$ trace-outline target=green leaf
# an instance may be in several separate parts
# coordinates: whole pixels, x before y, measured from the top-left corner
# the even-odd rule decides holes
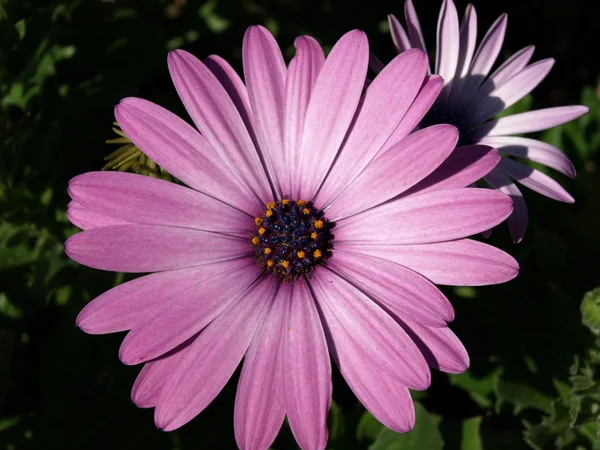
[[[491,407],[493,403],[490,397],[493,393],[496,380],[502,373],[502,368],[498,368],[481,378],[476,378],[468,371],[461,374],[450,374],[449,377],[450,383],[466,391],[470,396],[480,407],[485,408]]]
[[[369,448],[369,450],[441,450],[444,444],[441,433],[438,428],[440,417],[431,414],[419,403],[415,403],[416,420],[414,429],[410,432],[402,434],[393,431],[387,428],[383,428],[378,435],[376,440]]]
[[[335,401],[332,401],[330,411],[329,410],[328,422],[329,434],[330,440],[334,441],[343,437],[345,433],[346,426],[345,425],[345,421],[342,410]]]
[[[519,382],[504,380],[499,378],[496,384],[495,390],[497,398],[496,409],[498,414],[503,403],[509,403],[514,405],[514,415],[519,414],[524,408],[534,408],[549,413],[552,408],[552,402],[550,398],[527,384]]]
[[[460,450],[483,450],[481,437],[480,434],[480,427],[482,419],[481,417],[474,417],[463,421],[462,426],[462,439],[461,443]]]
[[[356,434],[357,440],[362,441],[367,440],[374,441],[378,435],[384,427],[372,414],[366,411],[361,418],[359,422],[357,427]]]
[[[581,310],[583,324],[591,330],[596,335],[600,335],[600,288],[597,288],[592,291],[586,293],[582,301],[580,310]]]

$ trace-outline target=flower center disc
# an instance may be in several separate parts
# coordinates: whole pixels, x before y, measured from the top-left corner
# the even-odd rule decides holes
[[[284,199],[277,202],[269,202],[262,216],[255,218],[256,229],[253,233],[251,241],[255,249],[257,262],[267,270],[271,272],[282,282],[293,281],[303,274],[308,276],[315,266],[324,262],[327,257],[331,255],[333,237],[331,233],[334,224],[323,217],[323,213],[314,209],[312,205],[302,200],[295,201]]]

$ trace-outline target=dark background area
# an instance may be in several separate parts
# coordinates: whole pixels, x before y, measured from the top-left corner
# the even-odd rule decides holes
[[[88,336],[74,326],[75,317],[84,304],[129,276],[91,270],[66,259],[62,242],[77,230],[65,218],[67,180],[80,173],[100,169],[112,148],[104,142],[112,137],[113,106],[125,96],[145,97],[187,118],[169,78],[165,59],[169,49],[184,48],[202,58],[211,54],[222,55],[241,72],[241,42],[246,26],[263,23],[276,35],[287,59],[293,56],[293,39],[300,34],[312,34],[328,49],[345,32],[355,27],[367,31],[372,51],[386,62],[395,54],[385,21],[388,12],[403,18],[402,1],[328,1],[256,0],[168,1],[70,0],[44,1],[0,0],[0,211],[0,449],[235,449],[232,414],[237,374],[208,409],[177,432],[164,433],[154,428],[151,410],[137,409],[128,395],[139,368],[123,366],[116,357],[122,335]],[[563,149],[575,164],[579,176],[573,181],[553,173],[577,200],[574,205],[559,204],[523,188],[530,211],[530,230],[521,244],[513,245],[503,224],[490,240],[519,259],[522,274],[514,281],[497,287],[444,289],[456,308],[456,319],[452,327],[470,352],[471,370],[455,377],[435,372],[431,389],[417,394],[417,428],[405,437],[382,429],[357,402],[339,374],[335,374],[329,449],[441,449],[460,450],[600,448],[596,426],[600,396],[595,364],[594,320],[600,316],[593,296],[584,305],[583,322],[580,307],[584,293],[600,285],[600,178],[598,174],[600,143],[600,59],[597,51],[600,4],[597,0],[554,1],[528,0],[493,2],[481,0],[476,3],[480,37],[502,11],[509,14],[506,40],[499,61],[528,44],[536,45],[535,60],[554,56],[557,64],[544,82],[512,110],[584,103],[592,109],[588,116],[536,136]],[[430,55],[434,50],[439,1],[415,0]],[[285,424],[273,448],[297,448]],[[467,3],[457,1],[460,16]]]

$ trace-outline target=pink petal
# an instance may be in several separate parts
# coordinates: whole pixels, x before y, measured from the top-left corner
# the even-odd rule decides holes
[[[502,154],[514,156],[530,160],[554,169],[574,179],[576,175],[575,167],[563,152],[558,148],[544,142],[527,138],[507,136],[500,136],[498,137],[486,137],[480,140],[481,144],[493,146],[499,150]]]
[[[454,320],[454,312],[450,303],[442,293],[429,281],[420,275],[400,265],[383,259],[336,249],[335,253],[328,261],[329,268],[387,309],[400,318],[408,318],[421,323],[436,327],[445,327],[447,321]]]
[[[485,136],[500,136],[513,134],[528,133],[543,130],[557,126],[577,118],[589,112],[588,108],[584,106],[563,106],[536,110],[504,117],[488,122],[474,130],[474,138],[481,138]]]
[[[326,340],[314,299],[307,285],[299,279],[295,284],[281,285],[280,295],[287,295],[286,300],[288,307],[287,326],[285,335],[286,385],[287,413],[290,426],[296,440],[301,448],[310,449],[324,449],[328,439],[327,416],[331,401],[332,393],[331,367]]]
[[[138,273],[178,269],[228,260],[251,254],[251,246],[247,240],[198,230],[166,226],[137,224],[94,228],[74,235],[65,242],[65,251],[70,258],[86,266],[103,270]]]
[[[263,320],[256,332],[246,354],[236,393],[234,416],[234,426],[236,441],[240,449],[255,450],[268,449],[276,437],[285,417],[284,362],[284,327],[286,323],[287,298],[278,294],[272,303]]]
[[[387,374],[401,384],[413,389],[423,390],[429,386],[431,380],[429,370],[423,356],[414,343],[392,317],[371,300],[343,279],[326,269],[315,271],[310,281],[325,325],[332,335],[333,341],[329,346],[337,352],[342,348],[344,352],[361,354],[370,360],[371,364]]]
[[[285,98],[286,66],[277,42],[268,30],[261,26],[250,26],[244,36],[242,53],[244,74],[255,121],[258,138],[268,170],[280,194],[287,189],[285,177],[284,148],[283,144],[284,130],[284,110]]]
[[[306,112],[314,84],[324,62],[325,58],[323,51],[317,41],[308,36],[302,36],[295,39],[296,55],[290,63],[287,74],[284,115],[284,155],[286,179],[290,190],[283,193],[294,198],[299,198],[299,192],[297,170],[302,141],[302,132],[304,125]]]
[[[468,104],[471,100],[494,64],[503,44],[507,22],[507,14],[502,14],[492,25],[484,37],[473,59],[467,80],[466,80],[461,97],[461,104]]]
[[[412,46],[407,34],[402,26],[398,20],[393,14],[388,14],[388,22],[393,43],[396,48],[397,52],[400,53],[413,47]]]
[[[327,209],[327,217],[334,221],[357,214],[380,204],[400,194],[423,179],[432,172],[450,155],[458,140],[458,130],[453,126],[444,124],[432,126],[418,131],[410,135],[388,150],[378,155],[375,159]]]
[[[473,145],[471,146],[457,147],[450,155],[434,172],[411,188],[404,192],[401,196],[406,197],[419,193],[423,193],[445,189],[464,187],[468,186],[480,179],[489,172],[497,165],[501,158],[496,149],[483,145]]]
[[[447,327],[432,327],[402,318],[402,325],[415,342],[422,352],[427,362],[431,367],[444,372],[451,373],[461,373],[468,369],[470,363],[468,354],[464,346],[452,331]]]
[[[466,8],[464,16],[460,26],[460,35],[459,39],[460,45],[458,61],[456,71],[456,76],[453,82],[448,104],[456,104],[461,95],[463,86],[466,80],[476,46],[477,32],[477,17],[475,8],[472,4],[468,4]]]
[[[155,407],[158,403],[161,391],[168,380],[178,372],[178,363],[182,358],[183,354],[195,339],[194,337],[167,354],[150,362],[146,363],[138,375],[133,386],[131,394],[132,401],[140,408],[148,408]]]
[[[424,79],[427,60],[426,56],[421,50],[411,49],[399,55],[387,65],[368,88],[366,92],[355,122],[318,196],[316,204],[327,203],[332,200],[372,161],[401,121],[413,102],[421,87]]]
[[[476,96],[476,102],[483,99],[491,93],[495,89],[502,85],[522,70],[527,65],[533,54],[535,47],[533,46],[528,46],[515,53],[508,59],[489,77],[485,81],[478,90]]]
[[[411,132],[412,132],[425,115],[430,109],[436,100],[443,87],[443,79],[437,75],[429,75],[426,79],[419,93],[410,107],[402,120],[383,147],[381,153],[395,145],[407,136]]]
[[[189,53],[182,50],[176,50],[169,53],[168,60],[169,69],[174,85],[192,120],[218,156],[229,177],[236,177],[244,188],[262,203],[266,203],[272,196],[266,175],[253,142],[238,110],[225,88],[207,67],[198,59]]]
[[[209,55],[204,62],[206,66],[214,75],[224,88],[233,102],[239,113],[247,129],[254,144],[258,149],[258,140],[256,136],[254,121],[247,89],[241,78],[229,63],[218,55]]]
[[[201,281],[220,272],[226,267],[230,265],[230,261],[221,263],[212,264],[185,269],[154,273],[120,284],[97,297],[85,306],[76,319],[77,326],[87,333],[94,334],[112,333],[131,329],[135,326],[149,321],[155,316],[155,307],[168,304],[169,299],[175,298],[187,289]]]
[[[306,113],[298,171],[300,192],[299,198],[311,200],[324,179],[344,139],[356,112],[366,78],[369,56],[368,42],[365,34],[357,29],[344,35],[335,45],[328,56],[315,82]]]
[[[440,75],[444,80],[444,84],[447,86],[453,82],[456,73],[460,50],[460,36],[458,15],[453,0],[444,0],[440,12],[437,28],[437,53],[435,69],[435,73]],[[447,87],[441,97],[446,98],[450,89]]]
[[[208,406],[222,389],[235,370],[251,342],[252,338],[276,292],[271,277],[265,277],[254,285],[247,295],[233,303],[198,335],[184,352],[178,352],[179,358],[172,363],[177,365],[177,372],[165,383],[155,410],[155,422],[158,427],[166,431],[177,429],[192,419]]]
[[[473,235],[489,229],[506,219],[512,211],[512,202],[509,197],[489,189],[467,188],[443,190],[412,196],[391,202],[339,222],[335,230],[336,242],[348,241],[387,244],[420,244],[447,241]]]
[[[483,178],[493,188],[510,196],[513,201],[514,208],[513,212],[507,221],[512,238],[515,243],[521,242],[525,235],[528,224],[528,216],[526,204],[520,191],[516,185],[499,169],[495,169]]]
[[[518,274],[519,267],[517,261],[506,253],[490,245],[468,239],[431,244],[413,245],[382,245],[347,243],[336,243],[336,250],[346,250],[386,259],[409,268],[416,272],[421,274],[436,284],[460,286],[465,285],[477,286],[503,283],[512,279]]]
[[[472,119],[472,123],[480,123],[492,117],[496,114],[512,105],[529,93],[545,78],[552,67],[555,59],[549,58],[530,65],[515,75],[504,83],[498,86],[483,100],[474,106],[476,110]]]
[[[412,0],[407,0],[405,3],[405,16],[407,24],[407,29],[408,33],[411,43],[411,47],[420,49],[427,52],[423,35],[417,13],[414,7]]]
[[[66,214],[71,223],[83,230],[100,227],[131,224],[129,222],[111,217],[92,211],[91,211],[75,201],[69,202]]]
[[[194,190],[163,180],[135,174],[119,172],[91,172],[74,177],[69,183],[68,192],[71,197],[86,208],[106,216],[114,217],[126,223],[167,225],[192,228],[225,233],[230,232],[245,232],[253,227],[252,218],[228,205]]]
[[[125,133],[144,153],[174,176],[193,188],[219,199],[244,211],[253,211],[249,206],[257,203],[257,199],[236,180],[229,173],[217,154],[204,137],[180,118],[161,107],[145,100],[134,98],[125,98],[115,108],[115,117]]]
[[[529,188],[549,198],[559,201],[569,203],[573,203],[575,200],[559,183],[544,173],[513,160],[504,157],[497,167],[502,171],[520,183]]]
[[[187,289],[178,293],[177,297],[171,297],[168,301],[157,306],[148,320],[138,322],[123,340],[119,353],[119,358],[124,364],[132,365],[151,360],[164,354],[196,334],[216,317],[230,304],[240,297],[259,276],[261,272],[260,268],[250,257],[222,264],[218,272],[214,271],[199,279]]]

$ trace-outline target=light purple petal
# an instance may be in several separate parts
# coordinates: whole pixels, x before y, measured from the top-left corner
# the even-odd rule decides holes
[[[437,327],[445,327],[447,321],[454,320],[454,312],[450,303],[438,288],[425,278],[411,270],[390,261],[374,257],[336,249],[335,253],[328,260],[328,267],[371,298],[400,318],[408,318],[427,325]]]
[[[98,269],[119,272],[139,273],[178,269],[233,259],[250,254],[251,246],[247,240],[198,230],[158,225],[140,225],[136,224],[95,228],[75,234],[65,242],[65,251],[70,258],[86,266]]]
[[[400,194],[423,179],[436,169],[452,152],[458,140],[458,130],[453,126],[444,124],[429,127],[418,131],[408,136],[393,147],[379,154],[375,159],[326,210],[327,217],[334,221],[357,214],[380,204]]]
[[[501,111],[511,106],[533,90],[547,75],[554,63],[554,59],[550,58],[532,64],[522,70],[504,83],[498,86],[484,99],[480,102],[473,105],[474,111],[472,121],[474,123],[480,123],[492,117]]]
[[[229,63],[218,55],[209,55],[204,62],[206,66],[214,75],[226,91],[230,97],[238,111],[246,127],[255,146],[259,148],[255,130],[255,126],[247,89],[241,78]]]
[[[385,372],[399,383],[413,389],[425,390],[431,382],[429,370],[423,356],[414,343],[392,317],[371,300],[337,275],[325,269],[314,271],[310,281],[323,319],[327,327],[332,334],[334,351],[342,351],[361,354],[370,359],[372,365]]]
[[[417,184],[405,192],[400,196],[405,197],[419,193],[423,193],[445,189],[459,188],[468,186],[480,179],[489,172],[497,165],[501,158],[496,149],[483,145],[474,145],[470,146],[457,147],[451,154],[434,172]]]
[[[104,334],[128,330],[140,324],[150,321],[155,316],[155,307],[168,304],[169,299],[175,298],[187,289],[201,281],[220,272],[226,267],[230,265],[230,261],[221,263],[211,264],[186,269],[160,272],[144,276],[119,285],[98,296],[84,307],[77,317],[76,322],[77,326],[87,333],[94,334]]]
[[[477,102],[483,99],[490,94],[493,90],[502,85],[523,69],[527,65],[533,54],[535,47],[533,46],[528,46],[515,53],[508,59],[489,77],[485,81],[480,87],[477,92],[475,102]]]
[[[279,295],[289,295],[286,299],[289,309],[287,319],[287,328],[285,340],[287,412],[289,424],[296,440],[301,448],[318,450],[326,447],[328,435],[327,417],[332,395],[331,365],[324,333],[314,299],[307,285],[301,279],[294,284],[286,284],[281,286]]]
[[[389,63],[368,88],[356,120],[338,156],[319,193],[315,205],[326,204],[342,192],[375,157],[398,125],[409,108],[419,91],[425,76],[426,55],[420,50],[412,49],[402,53]]]
[[[336,243],[337,248],[378,257],[389,260],[407,267],[424,276],[436,284],[460,286],[466,285],[477,286],[503,283],[512,279],[518,274],[519,267],[517,261],[506,253],[490,245],[468,239],[431,244],[415,245],[382,245],[347,243]]]
[[[481,144],[493,146],[502,154],[509,155],[526,159],[533,161],[554,169],[574,179],[576,175],[576,171],[574,166],[564,153],[558,148],[544,142],[527,138],[507,136],[500,136],[498,137],[486,137],[480,140]]]
[[[231,204],[241,210],[252,213],[252,206],[257,204],[257,199],[232,176],[221,162],[220,158],[204,137],[180,118],[163,108],[146,100],[135,98],[125,98],[115,108],[115,116],[124,133],[150,158],[188,186]]]
[[[119,172],[90,172],[73,178],[69,183],[68,191],[71,198],[88,209],[104,215],[116,218],[126,223],[167,225],[192,228],[225,233],[231,232],[238,233],[252,229],[253,222],[251,217],[218,200],[188,188],[163,180],[135,174]]]
[[[529,188],[549,198],[559,201],[569,203],[573,203],[575,200],[560,184],[550,177],[542,172],[513,160],[504,157],[497,167],[502,171],[520,183]]]
[[[477,16],[475,8],[472,4],[468,4],[460,27],[460,38],[459,36],[460,46],[455,78],[453,82],[448,104],[456,104],[461,95],[463,86],[467,78],[468,71],[469,71],[476,46],[477,32]]]
[[[419,93],[401,121],[381,150],[383,152],[395,145],[411,133],[429,110],[436,100],[443,87],[443,79],[437,75],[429,75],[426,79]]]
[[[452,0],[444,0],[440,12],[437,28],[437,52],[435,68],[434,72],[443,77],[445,87],[440,97],[442,100],[448,96],[450,89],[450,85],[454,80],[456,73],[460,50],[460,36],[458,15],[455,4]]]
[[[513,212],[507,221],[512,238],[515,243],[521,242],[524,237],[527,230],[528,222],[528,216],[526,204],[521,192],[515,184],[499,169],[495,169],[483,178],[493,188],[510,196],[513,201],[514,208]]]
[[[260,324],[267,308],[271,303],[276,291],[271,278],[264,278],[253,286],[247,295],[232,304],[198,335],[184,352],[179,352],[180,356],[176,362],[178,370],[166,383],[161,393],[155,412],[155,422],[158,427],[166,431],[177,429],[192,419],[208,406],[222,389],[237,367],[248,347],[257,328]]]
[[[284,381],[284,329],[286,322],[286,314],[288,307],[287,298],[277,294],[254,336],[246,354],[236,392],[234,415],[234,426],[236,442],[241,450],[257,450],[268,449],[276,437],[285,417],[286,400]]]
[[[83,230],[87,230],[93,228],[109,226],[131,224],[131,222],[124,221],[95,212],[91,211],[75,201],[71,201],[68,205],[66,216],[72,224]]]
[[[388,14],[388,22],[393,43],[396,48],[397,52],[400,53],[413,47],[412,46],[407,34],[402,26],[398,20],[393,14]]]
[[[298,197],[309,201],[313,198],[326,175],[344,139],[356,112],[364,85],[368,66],[369,54],[368,42],[365,34],[357,29],[344,35],[335,45],[328,56],[315,82],[306,113],[298,171],[300,192]]]
[[[317,41],[308,36],[300,36],[295,41],[296,55],[289,64],[286,81],[286,86],[284,116],[284,156],[286,179],[288,189],[283,193],[294,198],[299,198],[298,176],[297,171],[302,142],[302,133],[304,126],[306,112],[314,84],[324,62],[325,58],[323,51]]]
[[[218,272],[213,270],[208,276],[200,277],[195,284],[154,308],[154,314],[146,320],[137,324],[126,336],[120,348],[119,357],[124,364],[132,365],[151,360],[160,356],[171,350],[196,334],[216,317],[230,304],[240,297],[257,278],[261,272],[260,268],[250,257],[222,264]]]
[[[227,91],[211,71],[196,57],[182,50],[176,50],[169,53],[168,60],[169,71],[176,89],[190,116],[198,129],[218,155],[230,178],[234,177],[238,178],[243,187],[262,203],[266,203],[272,196],[268,181],[257,151],[241,116]]]
[[[132,401],[140,408],[148,408],[155,407],[158,403],[161,391],[168,380],[176,374],[178,370],[178,365],[187,349],[195,339],[194,337],[167,354],[150,362],[146,363],[138,375],[132,388],[131,397]]]
[[[336,244],[343,241],[375,243],[388,245],[395,244],[421,244],[446,241],[470,236],[493,227],[508,217],[512,211],[512,202],[509,197],[489,189],[468,188],[442,190],[413,196],[391,202],[339,222],[335,228]]]
[[[474,130],[474,138],[481,138],[485,136],[500,136],[513,134],[528,133],[543,130],[557,126],[577,118],[589,112],[588,107],[576,105],[572,106],[555,107],[531,111],[504,117],[487,123]]]
[[[407,25],[407,29],[408,33],[411,43],[411,47],[420,49],[427,53],[424,39],[417,13],[414,7],[412,0],[406,0],[405,5],[405,16]],[[430,74],[430,70],[428,67],[429,72]]]
[[[286,66],[279,47],[275,39],[267,29],[261,26],[250,26],[244,36],[242,51],[244,74],[255,122],[257,134],[265,162],[272,179],[278,189],[280,195],[287,189],[285,175],[284,148],[283,144],[284,130],[284,117]]]
[[[415,342],[422,352],[427,362],[431,367],[444,372],[451,373],[462,373],[468,368],[470,363],[468,354],[464,346],[454,333],[447,327],[431,327],[409,320],[402,318],[402,324],[407,332]]]
[[[468,77],[464,85],[460,101],[462,105],[469,104],[473,97],[492,67],[502,47],[506,30],[507,20],[507,14],[502,14],[492,25],[482,40],[474,57],[468,75]]]

